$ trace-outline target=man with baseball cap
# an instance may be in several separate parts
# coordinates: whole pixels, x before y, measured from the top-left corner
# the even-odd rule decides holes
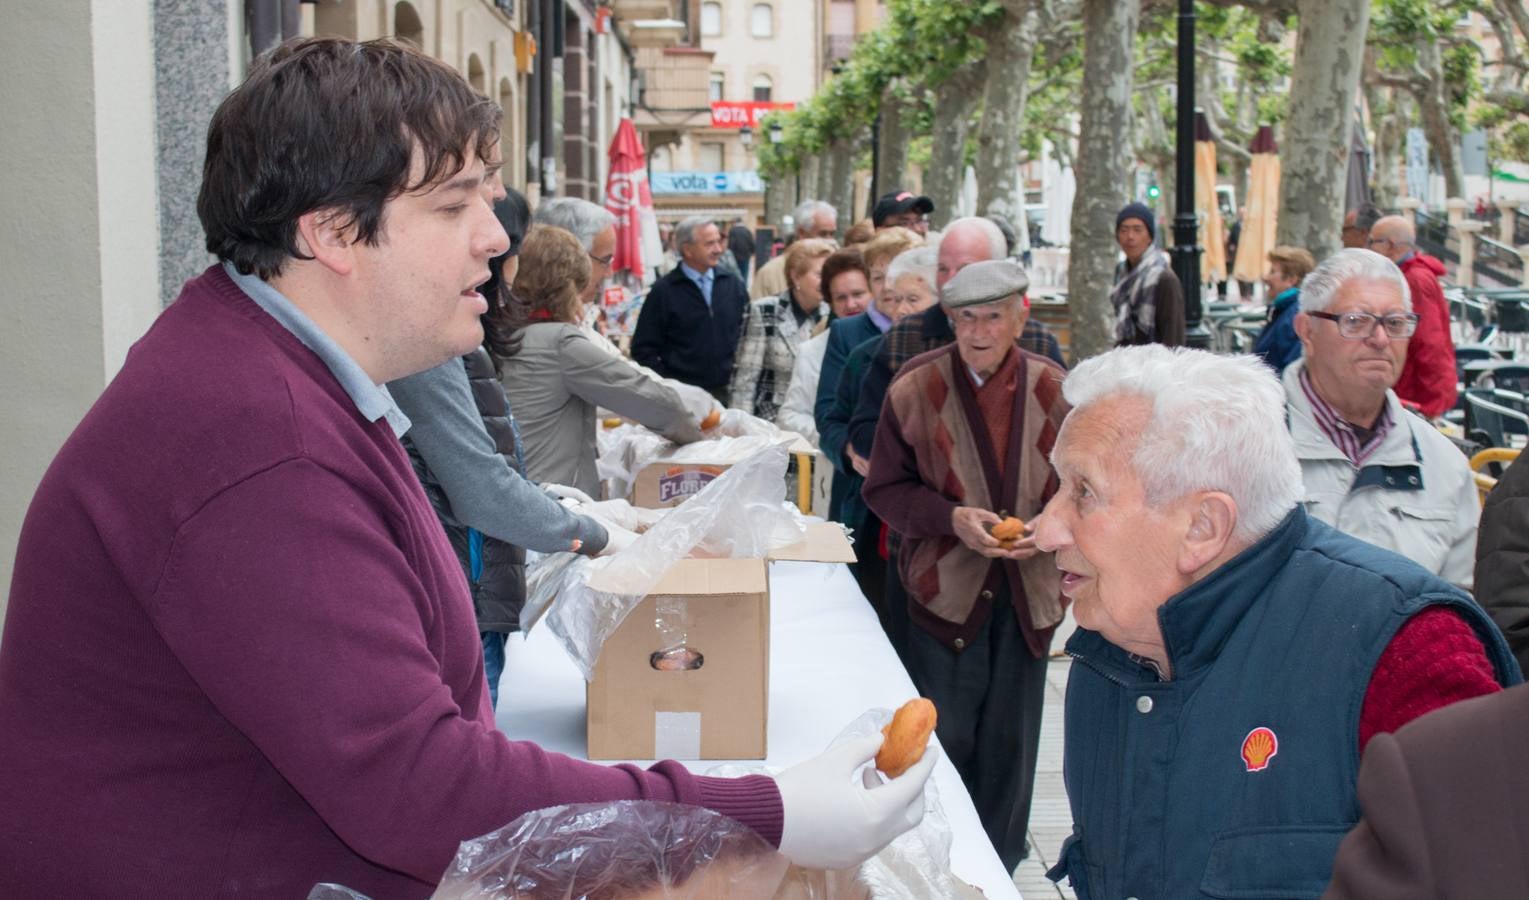
[[[927,234],[928,226],[927,215],[933,211],[934,205],[929,197],[900,190],[888,193],[880,197],[873,208],[872,217],[873,224],[877,231],[893,227],[906,227],[922,235]]]
[[[936,732],[972,796],[988,836],[1011,872],[1024,857],[1050,641],[1064,609],[1058,572],[1050,555],[1041,553],[1023,532],[1004,542],[989,533],[1007,516],[1029,521],[1047,503],[1058,483],[1049,462],[1052,442],[1068,409],[1060,393],[1065,371],[1051,359],[1022,349],[1019,342],[1028,314],[1027,277],[1021,265],[1009,260],[987,260],[968,264],[941,288],[941,306],[953,324],[955,342],[910,360],[890,386],[878,427],[863,495],[869,507],[899,534],[897,569],[910,598],[907,662],[917,687],[941,710]]]

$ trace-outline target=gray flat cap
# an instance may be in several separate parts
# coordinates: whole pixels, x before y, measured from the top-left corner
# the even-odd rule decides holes
[[[1022,294],[1028,289],[1029,279],[1020,263],[1005,259],[980,261],[965,266],[947,282],[941,292],[941,304],[947,308],[957,308],[994,302],[1016,294]]]

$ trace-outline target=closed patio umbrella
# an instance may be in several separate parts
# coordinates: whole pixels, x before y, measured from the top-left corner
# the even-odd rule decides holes
[[[1252,154],[1248,183],[1248,194],[1236,257],[1233,263],[1233,276],[1240,281],[1255,282],[1261,280],[1266,270],[1268,254],[1275,246],[1279,197],[1280,163],[1272,128],[1266,125],[1260,127],[1249,147]]]
[[[1201,283],[1225,282],[1227,269],[1222,218],[1217,200],[1217,169],[1215,144],[1204,113],[1197,113],[1195,127],[1195,207],[1200,224],[1201,262]]]

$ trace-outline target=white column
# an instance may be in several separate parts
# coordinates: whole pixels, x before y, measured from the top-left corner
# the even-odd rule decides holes
[[[1515,233],[1517,212],[1519,204],[1515,202],[1500,201],[1496,204],[1500,212],[1499,223],[1499,232],[1498,241],[1510,247],[1515,245]]]
[[[0,123],[0,196],[5,196],[10,239],[0,243],[5,319],[0,335],[0,416],[6,431],[5,465],[0,466],[0,585],[9,585],[21,523],[40,477],[61,444],[121,365],[127,350],[160,312],[159,243],[155,172],[152,0],[94,0],[88,3],[31,3],[0,32]],[[0,591],[0,619],[6,598]]]
[[[1416,214],[1418,209],[1422,207],[1422,202],[1419,198],[1411,197],[1402,197],[1397,201],[1402,215],[1411,225],[1416,226]]]
[[[1466,211],[1470,207],[1465,199],[1456,197],[1446,199],[1445,203],[1449,226],[1458,228],[1460,224],[1466,220]]]
[[[1460,258],[1456,281],[1461,287],[1473,287],[1475,283],[1474,267],[1479,233],[1484,227],[1483,223],[1476,221],[1462,221],[1455,226],[1459,234]]]

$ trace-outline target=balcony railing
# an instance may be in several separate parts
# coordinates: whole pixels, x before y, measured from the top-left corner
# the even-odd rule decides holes
[[[678,0],[612,0],[611,5],[616,16],[620,19],[629,21],[646,20],[681,19]]]
[[[661,109],[694,111],[709,109],[709,78],[714,52],[695,48],[677,47],[666,48],[638,47],[636,51],[636,63],[644,85],[642,104],[651,109]]]

